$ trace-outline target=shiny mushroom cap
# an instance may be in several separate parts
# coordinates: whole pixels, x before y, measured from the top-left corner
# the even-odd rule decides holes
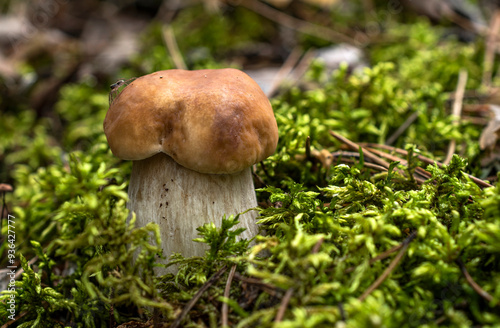
[[[179,164],[189,169],[202,173],[223,174],[239,172],[264,159],[274,153],[278,140],[278,129],[272,108],[266,96],[256,82],[243,72],[235,69],[212,69],[191,71],[174,69],[157,72],[137,78],[125,88],[110,105],[104,123],[104,131],[113,154],[121,159],[130,160],[142,160],[161,152],[170,156]]]

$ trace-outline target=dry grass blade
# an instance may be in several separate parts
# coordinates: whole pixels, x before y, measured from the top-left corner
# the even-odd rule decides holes
[[[22,268],[20,268],[20,269],[16,271],[15,278],[13,279],[18,280],[21,276],[23,272],[24,274],[24,269]],[[39,259],[37,255],[28,262],[28,266],[30,266],[34,264]],[[12,269],[8,269],[8,268],[6,269],[1,269],[0,271],[0,275],[5,275]]]
[[[370,258],[369,264],[371,265],[376,262],[380,260],[382,260],[388,257],[393,253],[399,250],[404,246],[404,242],[386,251],[371,259]],[[355,266],[347,268],[344,272],[346,273],[350,273],[352,272],[357,268]]]
[[[311,251],[312,254],[314,254],[318,253],[324,241],[324,238],[321,238],[314,246],[312,250]]]
[[[492,73],[493,68],[495,53],[496,49],[498,40],[498,35],[500,28],[500,10],[497,9],[491,19],[490,25],[487,32],[486,45],[485,53],[484,57],[483,68],[482,85],[486,87],[491,87]]]
[[[430,172],[426,171],[422,168],[420,167],[416,167],[415,170],[415,172],[419,174],[427,179],[431,178],[432,176],[432,174]]]
[[[162,31],[165,43],[174,63],[175,67],[179,69],[187,69],[187,67],[182,56],[178,47],[172,27],[168,26],[165,26]]]
[[[402,246],[400,250],[396,256],[383,273],[377,279],[359,298],[360,301],[364,301],[368,295],[381,285],[396,267],[404,255],[411,241],[416,237],[417,233],[416,231],[409,235],[402,244]]]
[[[396,153],[403,156],[408,156],[408,151],[402,149],[387,145],[371,143],[360,143],[360,146],[370,149],[374,148],[383,149],[392,152]],[[435,164],[441,167],[444,165],[442,163],[427,157],[421,155],[417,155],[417,159],[421,161],[426,164],[433,165]]]
[[[353,150],[358,150],[361,148],[363,155],[367,158],[368,158],[377,164],[387,169],[389,169],[390,165],[389,163],[367,149],[332,131],[329,131],[332,136],[333,136],[340,141],[347,145]],[[404,176],[405,174],[402,170],[395,168],[397,169],[393,169],[401,175]]]
[[[417,112],[413,112],[407,119],[386,141],[386,145],[390,145],[394,143],[418,117],[419,113]]]
[[[8,192],[12,192],[13,189],[11,185],[3,183],[1,183],[0,186],[0,192],[2,196],[2,205],[0,215],[0,237],[1,235],[1,231],[3,227],[3,220],[6,207],[6,205],[5,194]],[[9,218],[8,213],[8,208],[6,213],[7,218]]]
[[[226,285],[224,293],[224,296],[226,299],[229,298],[232,281],[236,272],[237,264],[233,265],[230,271]],[[228,305],[225,301],[222,305],[221,313],[222,319],[222,327],[228,327]]]
[[[387,172],[388,170],[388,169],[382,166],[375,164],[367,162],[365,162],[364,165],[364,167],[370,168],[375,170],[383,172]],[[356,164],[356,162],[354,159],[348,158],[343,158],[342,161],[343,163]],[[334,155],[333,157],[335,157]]]
[[[331,153],[332,157],[337,158],[347,157],[350,158],[354,157],[355,158],[359,158],[359,152],[354,152],[350,151],[338,150],[340,151],[333,152]]]
[[[467,71],[461,69],[459,75],[456,92],[455,93],[455,97],[452,110],[453,121],[453,125],[458,126],[460,115],[461,117],[462,106],[468,75]],[[454,138],[450,143],[445,160],[443,162],[446,166],[450,163],[456,148],[456,141]]]
[[[477,284],[470,275],[467,270],[464,263],[463,262],[460,258],[456,258],[455,262],[459,267],[467,282],[474,290],[476,293],[486,300],[491,303],[494,299],[494,298]],[[500,307],[500,303],[497,302],[495,306]]]
[[[401,162],[399,163],[405,166],[407,165],[407,160],[401,158],[382,151],[375,149],[376,148],[363,147],[363,148],[376,155],[382,158],[388,159],[389,160],[393,162]]]
[[[295,67],[292,73],[294,83],[297,84],[297,82],[301,80],[302,77],[306,72],[309,68],[312,60],[315,56],[315,52],[311,49],[309,49],[302,57],[298,63]]]
[[[185,317],[194,306],[205,291],[209,289],[222,275],[228,268],[225,266],[216,273],[202,286],[194,296],[186,305],[182,311],[169,328],[176,328],[181,327],[182,322]]]
[[[280,322],[282,321],[289,303],[294,291],[293,288],[291,288],[287,290],[283,298],[281,303],[274,321],[276,322]]]
[[[312,158],[311,153],[311,141],[310,136],[307,136],[306,140],[305,151],[306,157],[309,161]]]
[[[389,168],[390,164],[361,146],[342,136],[330,130],[330,134],[337,139],[348,146],[353,150],[358,150],[361,148],[363,152],[364,156],[370,159],[376,163],[386,168]]]
[[[400,164],[406,166],[408,165],[408,161],[404,159],[398,157],[384,152],[376,149],[374,148],[366,147],[367,150],[383,158],[385,158],[395,162],[400,162]],[[414,179],[420,184],[421,184],[425,183],[426,179],[430,178],[431,176],[432,175],[428,172],[416,166],[415,170]]]
[[[3,325],[2,324],[1,328],[6,328],[17,322],[20,319],[29,313],[28,311],[24,311],[14,318],[14,319],[7,322]],[[15,326],[17,327],[17,323]]]
[[[302,50],[298,47],[295,47],[283,64],[273,80],[271,86],[267,92],[267,96],[270,98],[275,94],[279,87],[297,64],[300,59]]]
[[[489,121],[487,118],[482,117],[468,116],[462,115],[462,121],[465,121],[472,124],[479,125],[487,125]]]

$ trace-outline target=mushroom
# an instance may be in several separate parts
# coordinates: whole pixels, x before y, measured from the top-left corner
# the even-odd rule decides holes
[[[212,69],[191,71],[175,69],[157,72],[137,78],[127,86],[111,103],[104,122],[104,131],[113,154],[121,159],[134,161],[129,186],[129,209],[135,212],[137,226],[143,226],[152,221],[159,225],[163,250],[167,255],[175,252],[187,257],[204,255],[207,246],[191,241],[198,236],[196,228],[206,223],[212,222],[219,227],[223,215],[237,214],[257,206],[251,170],[252,165],[261,161],[275,152],[278,139],[278,128],[270,102],[256,82],[240,70],[232,69]],[[255,210],[241,215],[238,227],[247,228],[241,237],[249,239],[258,233]]]

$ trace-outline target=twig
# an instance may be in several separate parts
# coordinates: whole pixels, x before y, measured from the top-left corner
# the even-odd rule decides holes
[[[408,156],[408,152],[405,150],[386,145],[370,143],[360,143],[360,145],[369,149],[372,148],[377,148],[384,149],[395,152],[404,156]],[[421,155],[417,155],[417,158],[421,161],[426,164],[432,165],[436,165],[441,168],[444,164],[440,162],[430,158]],[[478,178],[464,172],[462,173],[464,174],[479,186],[485,188],[494,186]]]
[[[415,172],[419,174],[425,178],[428,179],[432,177],[432,174],[429,172],[420,167],[416,167],[415,170]]]
[[[310,160],[311,160],[312,156],[311,155],[311,143],[310,136],[307,136],[306,140],[305,149],[305,154],[307,159]]]
[[[489,121],[489,118],[470,116],[462,115],[462,120],[465,121],[466,121],[472,124],[481,125],[487,125]]]
[[[445,17],[455,24],[466,30],[474,33],[484,37],[488,31],[488,27],[483,25],[484,24],[475,24],[470,20],[472,19],[467,18],[460,14],[454,11],[448,11],[445,15]]]
[[[5,207],[6,202],[5,200],[5,196],[7,192],[11,192],[13,189],[11,185],[3,183],[1,183],[0,186],[0,192],[2,195],[2,205],[0,215],[0,236],[1,238],[1,233],[3,226],[3,221],[4,213],[6,206]],[[8,208],[7,211],[8,213]]]
[[[366,162],[365,161],[363,165],[368,168],[383,172],[387,172],[388,170],[388,169],[384,167],[373,163]],[[354,160],[350,158],[344,158],[342,161],[345,163],[355,163],[355,160]],[[355,157],[357,156],[348,156],[351,157]],[[359,157],[359,153],[358,155],[357,157]]]
[[[265,283],[261,280],[256,278],[246,277],[243,276],[237,272],[236,271],[234,278],[235,278],[239,280],[248,284],[256,285],[256,286],[272,296],[276,296],[277,294],[277,290],[278,288],[266,283]]]
[[[379,165],[365,162],[363,165],[367,167],[375,169],[381,171],[387,171],[389,168],[389,163],[388,163],[376,155],[377,153],[393,161],[399,162],[406,163],[406,161],[398,157],[392,156],[386,153],[376,150],[372,149],[368,149],[360,145],[355,143],[344,137],[330,130],[330,134],[334,136],[334,137],[348,145],[352,149],[361,149],[366,157],[381,165]],[[426,180],[414,175],[415,181],[420,184],[423,184]],[[332,153],[332,157],[344,155],[340,152]],[[395,169],[398,173],[404,176],[404,172],[399,169]],[[347,155],[353,157],[350,152],[346,152]]]
[[[178,47],[173,30],[171,26],[165,26],[162,31],[165,43],[174,63],[175,67],[179,69],[186,69],[187,67],[183,59]]]
[[[347,316],[342,302],[339,302],[338,305],[339,311],[341,318],[342,321],[346,321],[347,320]]]
[[[389,160],[392,162],[399,162],[403,165],[406,166],[408,162],[407,160],[390,154],[377,149],[373,148],[366,147],[365,149],[378,156]]]
[[[444,315],[440,317],[433,322],[437,325],[439,325],[447,320],[448,318],[448,317]]]
[[[202,286],[194,296],[186,305],[182,311],[169,328],[179,328],[183,320],[188,313],[194,306],[205,291],[209,289],[222,275],[228,268],[225,266],[216,273]]]
[[[465,114],[470,114],[479,115],[480,117],[489,118],[491,112],[491,108],[488,99],[493,98],[498,96],[498,88],[490,88],[488,95],[484,95],[480,101],[479,97],[475,97],[479,103],[473,104],[464,104],[462,111]],[[464,99],[468,99],[467,98],[464,94]],[[472,89],[468,91],[473,91]]]
[[[408,166],[408,161],[406,160],[381,151],[376,149],[369,148],[365,148],[369,151],[383,158],[385,158],[394,162],[400,162],[401,165]],[[413,175],[413,177],[417,183],[421,184],[425,183],[426,180],[419,177],[420,176]],[[425,177],[430,177],[430,175],[424,174],[422,174],[422,171],[427,172],[423,170],[418,172],[420,173],[419,174],[424,176]]]
[[[371,265],[380,260],[382,260],[388,257],[393,253],[399,250],[403,247],[404,243],[404,240],[402,243],[386,251],[371,259],[370,258],[369,265]],[[356,268],[357,267],[353,266],[348,268],[343,272],[347,273],[350,273],[354,271]]]
[[[240,1],[236,1],[234,5],[239,5],[251,10],[266,18],[276,22],[286,27],[297,31],[306,34],[335,43],[344,42],[353,45],[359,44],[355,40],[347,36],[332,29],[292,17],[259,1],[253,0],[244,0]]]
[[[116,324],[114,314],[114,302],[111,301],[109,312],[109,327],[113,328]],[[110,290],[109,300],[113,300],[114,296],[114,290],[113,286]]]
[[[256,165],[252,167],[252,175],[257,181],[261,186],[265,186],[265,182],[263,180],[256,172]],[[264,166],[261,161],[260,163],[263,168]]]
[[[360,143],[361,146],[366,148],[370,150],[372,148],[377,148],[386,150],[394,152],[399,154],[403,156],[408,156],[408,151],[402,149],[387,145],[371,143]],[[417,158],[421,161],[426,164],[434,165],[435,164],[442,168],[443,164],[440,162],[422,155],[417,155]]]
[[[387,172],[388,170],[388,169],[382,166],[376,164],[365,162],[363,165],[368,168],[369,168],[383,172]]]
[[[404,255],[410,243],[417,235],[417,231],[415,231],[411,234],[405,239],[400,250],[396,256],[383,273],[359,298],[360,301],[364,301],[368,295],[382,284],[384,280],[388,277],[398,264]]]
[[[493,301],[493,297],[479,286],[473,279],[468,272],[461,258],[456,258],[455,262],[459,267],[467,282],[474,290],[479,295],[486,300],[491,303]],[[495,305],[499,307],[500,307],[500,303],[497,302]]]
[[[388,257],[393,253],[401,249],[407,241],[406,238],[403,242],[398,245],[397,245],[386,251],[371,259],[370,258],[369,264],[371,265],[376,262],[380,260],[382,260]],[[356,267],[351,267],[347,269],[346,268],[345,273],[349,273],[355,270]],[[411,235],[407,237],[408,238],[412,237],[411,236]],[[413,236],[412,239],[414,238]]]
[[[20,276],[21,276],[24,271],[25,270],[21,267],[18,271],[17,269],[14,279],[17,280],[18,280]],[[33,257],[28,263],[28,266],[30,266],[34,264],[38,259],[38,256]],[[2,275],[5,273],[9,272],[9,269],[3,269],[1,270],[0,271],[0,275]]]
[[[342,150],[334,152],[331,153],[332,157],[336,157],[334,158],[341,157],[352,157],[359,158],[360,156],[359,152],[345,151]]]
[[[312,254],[314,254],[318,253],[324,241],[324,238],[320,238],[320,240],[316,243],[311,251]]]
[[[155,21],[159,21],[163,23],[163,24],[167,24],[171,22],[175,16],[177,12],[183,9],[184,9],[184,7],[188,5],[186,1],[178,0],[169,0],[167,1],[161,1],[161,4],[157,12],[155,19]]]
[[[338,139],[340,141],[346,144],[353,150],[357,150],[361,149],[364,155],[365,156],[375,162],[375,163],[380,165],[387,169],[390,167],[390,164],[376,155],[365,148],[336,133],[332,131],[329,131],[331,135]],[[397,171],[400,175],[404,176],[405,174],[404,172],[397,168],[394,170]]]
[[[405,239],[402,243],[382,253],[370,260],[370,264],[372,264],[376,262],[377,261],[382,260],[386,258],[393,253],[401,249],[408,241]],[[414,237],[410,238],[413,239]]]
[[[408,153],[406,150],[399,148],[398,148],[385,144],[369,143],[365,143],[361,142],[363,143],[359,143],[362,147],[369,148],[376,148],[394,152],[407,157]]]
[[[332,131],[330,131],[330,134],[337,139],[347,145],[353,150],[357,150],[361,149],[364,155],[365,156],[373,161],[378,164],[386,168],[389,168],[390,164],[384,160],[380,158],[366,149],[359,145],[344,137],[343,136]]]
[[[292,296],[294,291],[293,288],[289,288],[286,292],[283,298],[277,313],[274,321],[277,322],[281,322],[285,314],[286,310],[287,307]]]
[[[456,92],[452,110],[453,121],[453,125],[457,126],[459,122],[459,119],[461,115],[463,99],[466,86],[467,80],[468,75],[466,70],[461,70],[459,74]],[[456,140],[452,139],[449,145],[448,149],[447,154],[443,162],[446,166],[450,163],[456,148]]]
[[[265,166],[263,161],[259,162],[260,166],[264,173],[267,178],[271,178]]]
[[[15,318],[14,319],[7,322],[3,325],[2,324],[1,328],[5,328],[9,327],[9,326],[29,313],[29,311],[24,311]]]
[[[418,117],[419,113],[417,112],[413,112],[400,127],[388,138],[385,144],[388,145],[392,145],[406,130]]]
[[[497,9],[491,19],[488,31],[487,30],[486,46],[483,65],[482,85],[486,87],[491,87],[492,73],[494,60],[497,43],[498,34],[500,27],[500,10]]]
[[[230,295],[230,290],[232,282],[233,279],[236,271],[237,266],[238,265],[234,264],[231,269],[229,274],[224,293],[224,297],[227,299]],[[228,304],[225,302],[223,302],[221,311],[222,319],[222,327],[228,327]]]
[[[483,107],[485,102],[496,94],[498,90],[495,88],[488,88],[490,89],[484,92],[480,92],[476,90],[466,90],[464,94],[464,99],[477,101],[482,104],[471,105],[473,104],[465,105],[468,106],[463,109],[466,111],[465,108],[469,107]],[[455,92],[455,91],[448,93],[448,101],[452,101],[456,97]]]
[[[287,58],[274,78],[270,87],[266,94],[269,98],[273,96],[277,90],[280,85],[282,84],[284,79],[288,76],[295,66],[299,60],[301,56],[300,55],[302,51],[300,47],[295,47]]]
[[[308,69],[310,65],[311,60],[315,57],[315,51],[311,49],[308,49],[293,69],[288,75],[287,77],[289,80],[287,84],[276,85],[276,87],[280,86],[279,91],[282,92],[288,90],[291,86],[296,85],[301,79]],[[267,92],[268,97],[273,97],[278,93],[278,89],[274,89],[276,90],[271,90]],[[275,86],[273,85],[271,89]],[[274,80],[273,83],[274,84]]]
[[[154,308],[153,311],[153,328],[162,328],[163,325],[162,324],[160,321],[160,310],[158,308]]]
[[[304,74],[305,74],[308,69],[310,65],[311,60],[315,57],[315,51],[311,49],[309,49],[302,57],[299,62],[296,66],[294,70],[292,75],[295,82],[299,81]]]

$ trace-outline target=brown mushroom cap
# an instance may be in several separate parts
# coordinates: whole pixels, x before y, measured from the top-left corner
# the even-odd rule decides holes
[[[217,174],[238,172],[270,156],[276,149],[278,138],[277,124],[269,101],[257,83],[246,74],[236,69],[222,69],[189,71],[174,69],[157,72],[138,78],[128,85],[111,104],[104,122],[104,131],[113,154],[118,157],[127,160],[141,160],[162,152],[172,157],[178,164],[201,173],[212,173]]]

